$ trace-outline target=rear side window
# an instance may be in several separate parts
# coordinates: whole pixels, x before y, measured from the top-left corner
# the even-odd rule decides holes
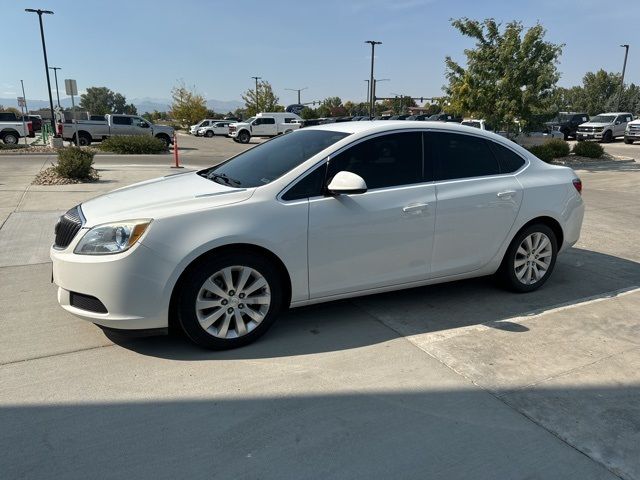
[[[438,159],[436,171],[436,179],[441,180],[465,178],[500,174],[500,170],[497,160],[486,141],[478,137],[462,134],[433,132],[431,139],[438,153]]]
[[[119,117],[115,116],[117,117],[112,117],[112,123],[116,125],[131,125],[131,118],[129,117]]]
[[[516,171],[524,165],[525,160],[513,151],[495,142],[489,142],[490,145],[499,163],[500,173],[512,173]]]

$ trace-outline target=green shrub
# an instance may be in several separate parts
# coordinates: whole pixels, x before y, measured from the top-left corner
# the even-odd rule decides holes
[[[591,158],[599,158],[603,156],[604,150],[602,146],[598,143],[586,141],[582,141],[576,143],[573,147],[573,153],[578,156],[581,156]]]
[[[544,144],[551,152],[553,156],[552,158],[559,158],[563,157],[568,156],[570,152],[570,148],[569,143],[561,139],[551,139]]]
[[[554,157],[554,153],[552,149],[546,143],[541,145],[535,145],[528,148],[529,151],[537,157],[547,163],[551,163]]]
[[[74,146],[63,148],[58,150],[58,163],[54,166],[56,173],[64,177],[75,179],[88,179],[93,178],[92,172],[92,168],[94,153]]]
[[[99,147],[101,151],[106,151],[121,154],[156,154],[166,151],[165,143],[161,140],[150,136],[112,136],[102,141]]]

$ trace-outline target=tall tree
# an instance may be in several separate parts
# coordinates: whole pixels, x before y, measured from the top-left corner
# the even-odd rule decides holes
[[[110,113],[123,114],[129,114],[133,115],[137,114],[137,108],[132,104],[127,104],[125,96],[119,93],[114,92],[106,87],[89,87],[85,93],[81,95],[80,104],[81,108],[95,115],[102,115]]]
[[[486,19],[482,22],[465,18],[452,20],[452,25],[463,35],[476,40],[475,47],[464,51],[466,58],[466,67],[461,66],[450,57],[446,57],[447,76],[449,83],[445,89],[450,98],[452,113],[461,113],[484,119],[501,128],[508,128],[514,125],[517,119],[524,128],[536,122],[536,114],[548,109],[553,89],[559,78],[557,63],[563,46],[544,41],[545,30],[539,23],[525,31],[521,22],[511,21],[504,28],[493,19]]]
[[[278,104],[279,98],[273,91],[272,87],[269,82],[265,81],[258,82],[257,93],[255,89],[248,90],[241,96],[245,103],[245,114],[248,116],[253,116],[258,113],[263,112],[273,112],[284,111],[284,107]]]
[[[188,88],[182,79],[172,90],[172,103],[170,112],[173,118],[184,126],[192,125],[200,121],[207,116],[208,110],[204,97],[196,92],[195,86]]]

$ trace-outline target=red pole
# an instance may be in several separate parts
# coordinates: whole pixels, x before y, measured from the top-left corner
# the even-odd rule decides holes
[[[174,155],[175,165],[170,168],[183,168],[179,163],[178,145],[176,132],[174,130],[173,139]]]

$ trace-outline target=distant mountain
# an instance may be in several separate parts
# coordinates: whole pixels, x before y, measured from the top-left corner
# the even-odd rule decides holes
[[[140,114],[147,112],[160,111],[168,111],[171,101],[167,99],[145,97],[141,98],[126,99],[128,103],[133,103]],[[209,99],[206,106],[218,113],[226,113],[243,107],[244,103],[239,101],[233,100],[226,101],[213,99]],[[49,100],[32,100],[27,98],[27,103],[30,110],[35,110],[49,107]],[[19,108],[17,102],[17,98],[0,98],[0,105]],[[60,102],[62,107],[67,108],[71,107],[71,98],[63,98]],[[57,103],[54,96],[54,107]],[[80,99],[75,99],[78,103]]]

